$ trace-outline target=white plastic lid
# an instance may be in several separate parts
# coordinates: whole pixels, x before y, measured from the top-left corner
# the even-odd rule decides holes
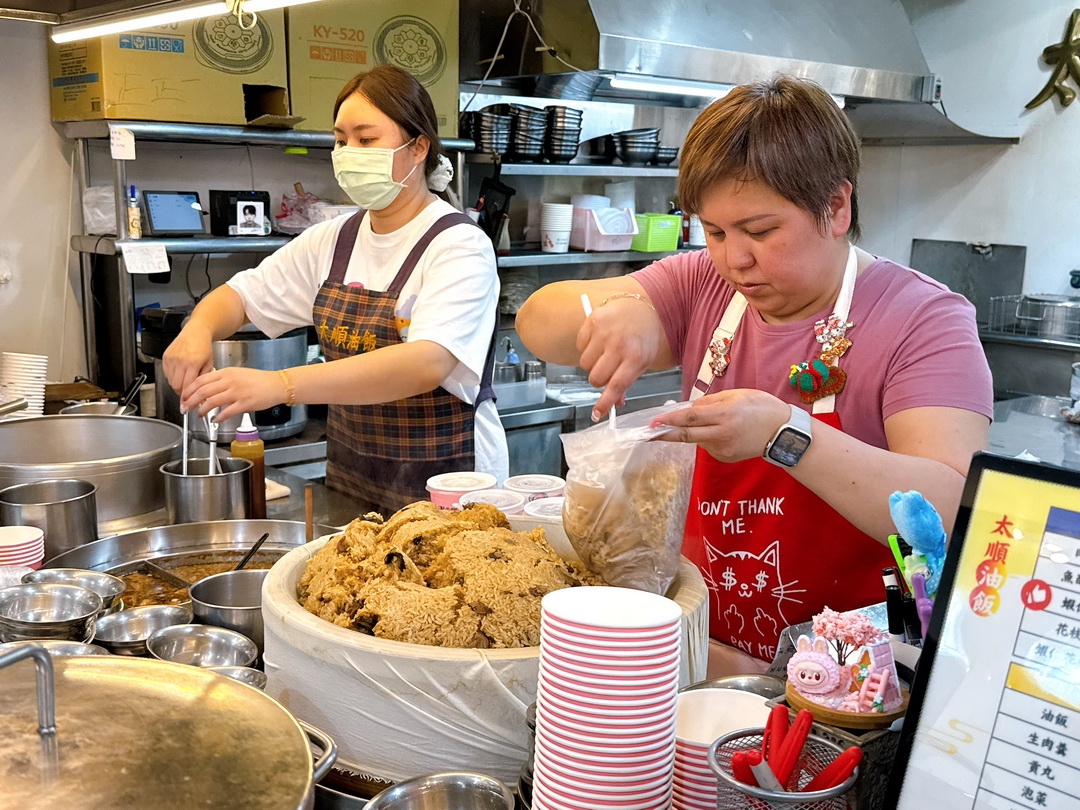
[[[467,471],[440,474],[427,479],[426,486],[428,490],[438,490],[458,492],[465,492],[495,488],[496,480],[494,476],[488,473]]]
[[[459,504],[463,507],[472,502],[482,502],[490,504],[501,510],[505,514],[516,514],[521,513],[526,505],[525,496],[519,493],[501,489],[487,489],[468,492],[462,495],[459,500]]]
[[[564,497],[559,496],[555,497],[542,498],[531,501],[525,504],[523,511],[526,514],[535,517],[553,517],[557,518],[561,517],[563,508]]]
[[[563,491],[566,482],[560,477],[543,474],[526,474],[511,477],[505,480],[504,488],[515,491],[529,493]]]

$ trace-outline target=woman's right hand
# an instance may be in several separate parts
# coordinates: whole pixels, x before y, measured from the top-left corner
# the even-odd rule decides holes
[[[659,318],[646,299],[615,293],[606,302],[594,305],[593,312],[584,322],[578,333],[576,343],[580,356],[580,366],[588,371],[590,384],[603,390],[592,411],[593,421],[603,417],[611,407],[623,404],[626,391],[635,380],[653,364],[660,353],[667,351]]]
[[[209,329],[196,322],[189,322],[172,342],[163,354],[163,369],[169,384],[177,393],[183,392],[187,385],[201,375],[212,370],[212,348],[213,336]]]

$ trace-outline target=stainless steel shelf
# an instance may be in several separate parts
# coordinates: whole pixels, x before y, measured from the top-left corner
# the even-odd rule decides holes
[[[285,236],[252,237],[209,237],[169,238],[129,240],[129,243],[146,244],[163,244],[168,254],[235,253],[270,253],[287,244],[292,237]],[[104,255],[117,255],[120,251],[118,245],[122,242],[113,236],[76,235],[71,238],[71,248],[77,252]]]
[[[497,256],[497,263],[500,268],[535,266],[552,266],[624,262],[651,262],[666,256],[698,249],[693,248],[673,251],[648,252],[636,251],[609,251],[589,252],[572,250],[565,253],[547,253],[539,251],[511,251],[510,256]]]
[[[147,121],[96,120],[86,121],[63,122],[56,125],[62,136],[74,139],[102,139],[110,137],[110,129],[119,128],[130,130],[137,139],[179,142],[197,142],[225,144],[297,146],[316,148],[332,148],[334,144],[334,135],[327,131],[312,131]],[[446,138],[441,140],[444,148],[457,151],[466,151],[475,148],[473,141],[466,139]]]
[[[501,168],[502,175],[515,176],[573,176],[584,177],[589,176],[612,177],[677,177],[678,169],[673,167],[634,166],[618,164],[551,164],[529,163],[502,163]],[[489,154],[470,153],[467,157],[467,162],[476,165],[493,165],[494,161]]]

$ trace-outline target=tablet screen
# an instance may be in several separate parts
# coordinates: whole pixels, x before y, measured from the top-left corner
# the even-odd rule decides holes
[[[900,810],[946,807],[952,810],[1017,810],[1021,808],[1063,810],[1080,806],[1080,473],[1042,464],[978,453],[974,458],[950,542],[943,574],[902,733],[889,791]]]
[[[176,236],[200,234],[204,233],[198,192],[174,191],[144,191],[143,196],[148,228],[151,234],[162,236]]]

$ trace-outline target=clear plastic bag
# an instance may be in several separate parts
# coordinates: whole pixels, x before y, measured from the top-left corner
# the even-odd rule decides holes
[[[561,436],[568,466],[562,524],[576,552],[589,569],[603,577],[608,584],[664,594],[677,573],[696,449],[694,444],[649,441],[668,429],[647,426],[655,417],[690,404],[668,404],[619,417],[613,430],[606,421],[582,431]]]
[[[287,193],[282,195],[281,213],[276,216],[275,230],[288,234],[297,234],[323,219],[321,212],[317,211],[315,206],[322,201],[316,196],[304,190],[300,183],[295,183],[295,193],[291,194]]]
[[[93,186],[85,189],[82,198],[83,220],[83,230],[85,234],[96,235],[116,234],[116,210],[114,189],[110,186]]]

